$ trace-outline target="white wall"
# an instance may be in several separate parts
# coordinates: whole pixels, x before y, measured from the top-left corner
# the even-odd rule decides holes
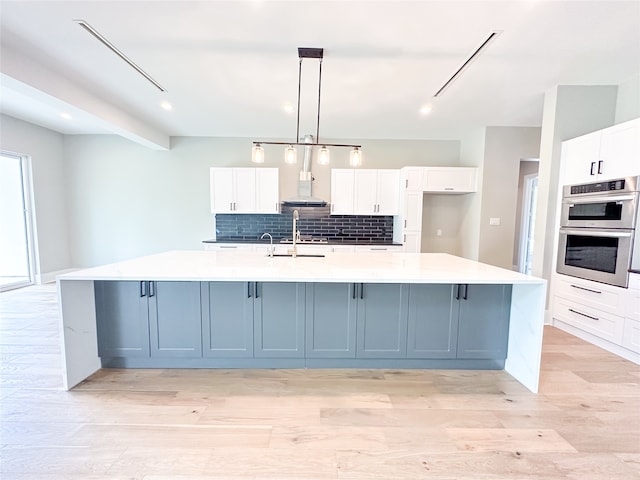
[[[52,131],[2,114],[0,118],[0,149],[14,153],[31,156],[31,160],[36,242],[35,249],[36,274],[45,275],[61,271],[72,267],[70,254],[66,205],[66,176],[63,153],[63,135]]]
[[[170,151],[153,151],[116,136],[85,135],[67,137],[64,150],[68,178],[69,213],[72,259],[75,266],[86,267],[174,249],[200,249],[202,240],[213,237],[213,217],[209,210],[209,166],[250,166],[251,139],[231,138],[173,137]],[[398,168],[404,165],[456,165],[459,160],[459,141],[353,141],[363,145],[365,168]],[[302,155],[300,151],[298,166],[284,166],[282,148],[268,147],[264,166],[280,166],[281,199],[296,195]],[[333,149],[330,167],[314,167],[314,195],[330,200],[330,168],[348,168],[348,149]]]
[[[511,270],[512,264],[516,225],[519,169],[521,159],[538,158],[540,145],[540,127],[487,127],[486,132],[483,174],[482,180],[483,184],[482,204],[480,216],[479,261]],[[500,218],[500,225],[495,226],[488,225],[491,217]]]

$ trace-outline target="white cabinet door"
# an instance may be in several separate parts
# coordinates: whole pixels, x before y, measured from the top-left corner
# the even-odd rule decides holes
[[[402,252],[402,245],[369,245],[367,246],[363,245],[355,245],[355,253],[379,253]]]
[[[232,213],[255,213],[256,205],[256,179],[255,168],[233,168],[233,186],[235,194],[234,208]]]
[[[279,212],[279,173],[277,168],[255,168],[256,199],[255,212],[260,213],[274,214]]]
[[[233,169],[227,168],[210,168],[210,181],[211,213],[233,213],[233,204],[235,200],[233,184]]]
[[[563,142],[562,155],[565,173],[564,177],[563,184],[587,183],[591,181],[596,181],[597,177],[598,165],[600,158],[599,153],[601,132],[595,132],[590,134],[585,135]]]
[[[377,211],[377,188],[378,170],[367,169],[365,170],[355,170],[354,185],[354,206],[353,213],[357,215],[374,215]]]
[[[477,191],[477,168],[473,167],[425,167],[423,173],[424,191],[434,193],[469,193]]]
[[[342,215],[352,215],[354,208],[354,169],[331,169],[331,214]]]
[[[403,244],[402,251],[408,253],[421,253],[421,231],[407,231],[403,233]]]
[[[612,179],[635,175],[640,175],[640,120],[625,122],[603,130],[601,136],[599,162],[599,179]]]
[[[404,216],[403,221],[403,230],[414,231],[421,230],[422,226],[423,191],[417,192],[406,192],[404,198],[404,207],[403,212]]]
[[[399,207],[400,177],[399,170],[395,169],[382,169],[377,171],[377,202],[376,215],[399,215]]]
[[[412,191],[424,191],[423,179],[423,175],[424,167],[405,167],[401,169],[401,176],[402,180],[401,185],[405,190]]]

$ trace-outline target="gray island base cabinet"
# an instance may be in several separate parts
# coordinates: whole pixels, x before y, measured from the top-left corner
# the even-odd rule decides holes
[[[96,281],[95,288],[98,349],[103,367],[186,368],[194,367],[257,368],[349,367],[375,368],[503,368],[507,350],[511,286],[505,285],[466,285],[266,282],[167,282]]]
[[[538,391],[547,281],[448,254],[397,253],[369,254],[327,253],[324,257],[273,258],[257,252],[212,252],[195,250],[166,252],[58,275],[57,280],[60,314],[63,385],[67,391],[103,367],[160,368],[427,368],[503,369],[534,393]]]

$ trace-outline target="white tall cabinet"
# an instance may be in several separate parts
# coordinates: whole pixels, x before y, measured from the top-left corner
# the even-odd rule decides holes
[[[640,365],[640,274],[629,274],[629,289],[554,273],[551,293],[553,325]],[[562,173],[559,181],[560,186],[572,184],[589,183],[631,176],[640,175],[640,119],[636,119],[565,141],[562,145]]]
[[[210,173],[211,213],[279,213],[279,191],[278,168],[233,168],[211,167]]]

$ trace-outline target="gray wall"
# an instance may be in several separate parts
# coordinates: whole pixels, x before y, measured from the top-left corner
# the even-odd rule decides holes
[[[482,181],[483,185],[482,204],[480,218],[479,261],[508,269],[512,269],[512,264],[516,225],[519,169],[521,159],[539,157],[540,139],[540,127],[487,127],[486,132],[484,161]],[[500,219],[500,226],[489,226],[489,220],[492,216]]]
[[[615,117],[615,124],[621,123],[630,120],[640,117],[640,75],[636,75],[618,86]]]
[[[70,256],[66,203],[66,175],[63,152],[64,136],[55,132],[2,114],[0,118],[0,149],[14,153],[31,156],[35,240],[36,274],[39,275],[56,272],[69,268],[72,264]]]

